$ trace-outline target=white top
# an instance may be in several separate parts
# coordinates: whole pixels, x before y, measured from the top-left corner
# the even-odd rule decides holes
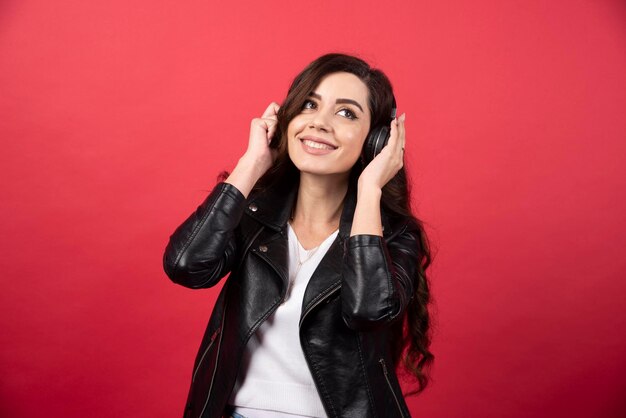
[[[268,416],[289,418],[300,417],[327,417],[307,364],[299,341],[299,324],[304,294],[310,278],[337,235],[338,229],[328,237],[317,247],[308,251],[303,248],[290,224],[288,228],[289,254],[289,278],[290,284],[285,301],[258,329],[248,341],[237,380],[229,401],[237,413],[251,418]]]

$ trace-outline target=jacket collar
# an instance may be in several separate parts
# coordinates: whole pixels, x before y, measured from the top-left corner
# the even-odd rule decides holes
[[[298,188],[297,183],[295,186],[280,188],[275,187],[258,193],[254,193],[249,196],[246,209],[245,210],[248,215],[267,227],[286,235],[286,228],[297,196]],[[357,198],[356,187],[352,186],[348,189],[345,199],[340,221],[339,231],[339,235],[342,240],[347,239],[350,235]],[[389,236],[393,233],[388,217],[382,207],[381,209],[381,218],[383,229],[383,236]]]

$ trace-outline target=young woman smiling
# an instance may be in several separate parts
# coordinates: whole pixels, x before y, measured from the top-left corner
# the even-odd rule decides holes
[[[431,261],[428,241],[421,222],[412,214],[404,164],[405,116],[392,117],[395,106],[391,85],[385,75],[358,58],[341,54],[327,54],[313,61],[295,79],[282,106],[272,102],[260,118],[252,120],[247,150],[229,176],[217,185],[202,204],[172,235],[164,256],[164,269],[172,280],[190,288],[209,288],[229,274],[215,305],[194,366],[185,417],[410,417],[396,373],[402,367],[418,382],[413,394],[423,390],[428,381],[428,369],[434,357],[430,351],[429,286],[425,272]],[[389,141],[371,161],[363,155],[369,132],[378,127],[389,127]]]

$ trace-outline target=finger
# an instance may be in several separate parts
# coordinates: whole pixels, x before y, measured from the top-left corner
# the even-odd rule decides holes
[[[400,148],[404,151],[406,143],[405,126],[405,118],[406,116],[404,112],[398,119],[398,140]]]
[[[268,126],[267,133],[267,137],[268,141],[270,141],[274,135],[277,129],[277,125],[279,125],[274,121],[270,121],[273,123],[268,123],[267,126]]]
[[[389,139],[386,146],[387,147],[392,150],[395,150],[397,146],[398,140],[398,119],[396,118],[391,122],[390,127],[390,134]]]
[[[263,118],[263,122],[267,131],[269,132],[275,129],[277,125],[277,121],[274,117],[274,119],[269,118],[265,118],[264,120]]]
[[[280,107],[276,102],[272,102],[267,108],[264,113],[263,112],[262,118],[271,118],[275,119],[278,111]]]
[[[265,125],[269,128],[278,124],[276,118],[263,118],[262,120]]]
[[[272,119],[266,118],[265,119],[261,118],[256,118],[252,120],[251,125],[251,129],[257,131],[261,130],[265,132],[267,132],[273,127],[277,125],[277,121]]]

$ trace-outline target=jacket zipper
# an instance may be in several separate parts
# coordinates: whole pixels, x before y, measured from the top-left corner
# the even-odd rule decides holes
[[[225,321],[225,317],[226,309],[228,304],[226,301],[224,307],[224,312],[220,328],[218,346],[217,348],[216,359],[211,382],[205,403],[199,417],[201,417],[204,413],[208,404],[212,390],[218,365],[219,360],[219,356],[221,345],[223,334],[223,329]]]
[[[321,298],[308,308],[301,316],[301,318],[299,324],[299,329],[302,325],[303,321],[308,314],[316,307],[326,300],[332,295],[340,289],[340,284],[337,284],[334,288],[329,291],[325,296]]]
[[[400,416],[404,418],[405,416],[401,407],[400,403],[394,390],[389,379],[388,372],[386,365],[386,364],[383,358],[382,357],[379,361],[382,367],[385,378],[387,382],[389,388],[394,398],[399,411],[400,412]]]
[[[210,350],[213,345],[218,334],[220,334],[221,329],[221,325],[219,329],[218,327],[213,334],[212,334],[209,345],[208,345],[200,359],[196,368],[194,371],[192,378],[192,382],[196,381],[195,380],[196,375],[206,355]]]

